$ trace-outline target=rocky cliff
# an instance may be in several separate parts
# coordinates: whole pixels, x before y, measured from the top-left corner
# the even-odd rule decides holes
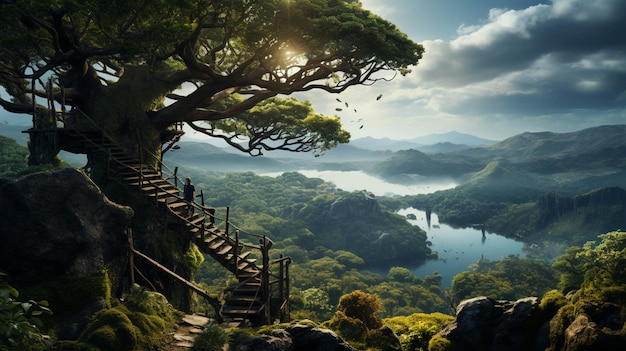
[[[112,280],[114,291],[119,288],[127,275],[123,273],[127,266],[128,243],[126,231],[134,212],[130,207],[120,206],[110,201],[86,175],[77,169],[67,168],[49,172],[38,172],[14,180],[0,179],[0,269],[9,274],[10,281],[18,287],[55,279],[55,277],[78,277],[91,275],[107,269]]]

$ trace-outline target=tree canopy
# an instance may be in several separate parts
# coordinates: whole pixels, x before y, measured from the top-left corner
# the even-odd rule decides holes
[[[310,104],[279,96],[316,89],[338,94],[351,86],[391,79],[398,73],[404,75],[422,58],[423,47],[410,40],[391,23],[364,9],[358,1],[330,0],[181,0],[171,1],[117,0],[66,0],[44,1],[9,0],[0,2],[0,83],[11,99],[0,98],[0,104],[5,110],[16,113],[29,113],[48,109],[45,105],[37,106],[31,99],[32,87],[36,85],[38,97],[51,96],[81,110],[114,132],[123,125],[148,128],[160,133],[183,121],[196,131],[221,138],[241,150],[256,155],[262,150],[321,151],[349,141],[349,133],[342,128],[338,117],[323,116],[314,112]],[[131,122],[135,118],[142,118],[148,121]],[[45,83],[52,79],[55,88]]]

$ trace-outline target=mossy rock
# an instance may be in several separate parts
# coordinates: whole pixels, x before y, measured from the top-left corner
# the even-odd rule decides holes
[[[98,273],[83,277],[57,277],[53,280],[21,289],[20,291],[23,298],[37,301],[44,300],[48,301],[50,309],[55,313],[51,316],[43,320],[45,324],[45,328],[53,329],[61,325],[67,321],[70,316],[78,312],[85,306],[101,298],[104,299],[106,305],[110,307],[111,301],[111,284],[107,270],[103,270]]]
[[[117,308],[111,308],[97,313],[79,340],[80,341],[94,346],[102,351],[114,350],[119,351],[131,351],[135,349],[138,343],[138,335],[139,331],[124,312]]]

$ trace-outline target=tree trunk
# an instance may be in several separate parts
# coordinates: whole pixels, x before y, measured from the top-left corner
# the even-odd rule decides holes
[[[117,82],[108,87],[100,86],[96,76],[88,73],[82,77],[80,96],[77,100],[79,109],[84,115],[78,116],[81,128],[100,130],[131,157],[138,159],[155,169],[159,169],[161,146],[161,130],[155,129],[147,115],[162,104],[164,92],[172,88],[157,80],[149,68],[130,68],[125,71],[124,76]],[[131,188],[109,173],[110,161],[107,154],[96,150],[86,150],[88,161],[87,167],[91,178],[112,201],[124,205],[130,206],[135,212],[132,222],[134,242],[136,248],[185,278],[190,279],[193,275],[193,270],[185,265],[184,258],[190,244],[189,238],[184,235],[184,228],[173,227],[168,220],[167,209],[157,206],[153,198],[146,197],[137,189]],[[139,259],[136,262],[138,270],[144,278],[136,278],[139,284],[154,288],[165,295],[174,306],[183,311],[189,311],[191,302],[191,293],[179,284]]]

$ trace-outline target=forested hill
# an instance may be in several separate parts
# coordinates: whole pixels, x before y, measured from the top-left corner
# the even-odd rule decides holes
[[[370,172],[387,179],[401,179],[408,175],[456,177],[461,183],[469,182],[485,184],[485,182],[497,179],[499,185],[519,186],[521,178],[523,185],[531,184],[540,191],[560,190],[573,195],[584,193],[596,188],[616,186],[626,187],[626,125],[613,125],[596,127],[570,133],[524,133],[491,145],[447,153],[428,155],[416,150],[399,151],[387,159],[367,168]],[[504,161],[509,172],[493,172],[503,169]]]
[[[528,242],[538,243],[543,242],[561,243],[568,246],[581,245],[588,241],[596,240],[597,235],[626,227],[626,190],[619,187],[611,187],[594,190],[588,193],[576,196],[564,196],[554,192],[547,193],[540,196],[533,202],[510,206],[487,221],[490,230]]]
[[[603,160],[621,155],[622,159],[626,156],[626,125],[605,125],[568,133],[554,133],[550,132],[526,133],[520,134],[494,144],[455,152],[456,155],[470,156],[482,160],[488,160],[498,157],[506,158],[510,161],[520,163],[534,161],[541,159],[579,158],[590,162],[594,161],[596,156]]]

